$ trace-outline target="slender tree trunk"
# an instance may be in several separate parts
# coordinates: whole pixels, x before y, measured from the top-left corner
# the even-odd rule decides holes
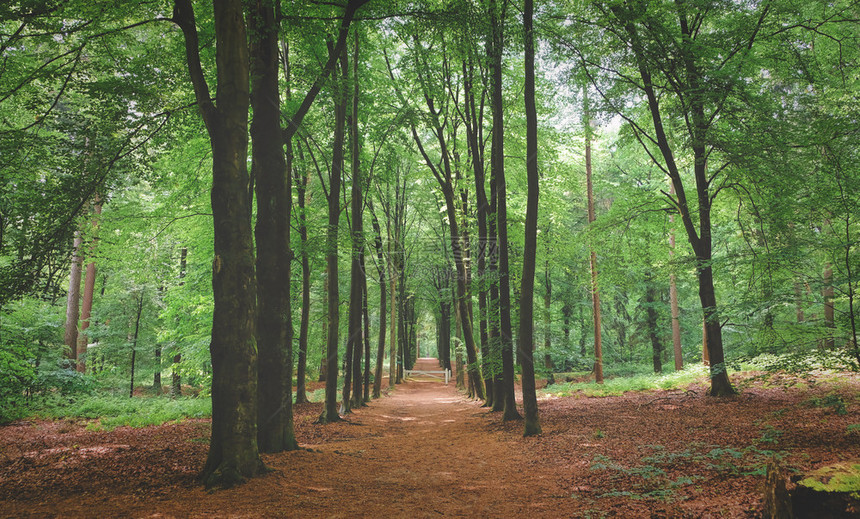
[[[131,360],[129,398],[134,397],[135,373],[136,355],[140,324],[143,306],[143,291],[138,294],[135,322],[135,327],[132,338],[131,344],[132,348],[131,355]]]
[[[504,159],[504,124],[502,82],[502,58],[504,43],[503,25],[505,16],[504,7],[499,6],[498,0],[491,0],[489,12],[492,31],[491,42],[491,69],[493,128],[491,151],[491,166],[495,180],[496,200],[496,230],[498,238],[498,259],[500,339],[503,389],[502,394],[504,405],[503,420],[512,420],[521,418],[516,408],[514,393],[514,362],[511,318],[510,281],[507,226],[507,198]]]
[[[89,341],[86,332],[90,324],[94,295],[94,290],[96,278],[96,264],[94,258],[87,264],[85,272],[84,288],[80,320],[81,321],[80,330],[77,339],[77,371],[81,373],[86,373],[86,354]],[[95,251],[95,244],[97,240],[97,231],[99,224],[97,217],[101,214],[102,206],[102,200],[97,194],[93,204],[93,210],[94,216],[91,222],[91,227],[93,234],[92,238],[93,242],[89,249],[92,255]]]
[[[545,264],[545,282],[544,305],[544,367],[547,371],[547,384],[554,384],[554,367],[551,352],[552,341],[551,336],[551,312],[552,290],[550,263],[550,252],[548,249]]]
[[[217,77],[217,97],[213,103],[199,58],[199,47],[194,15],[190,0],[175,0],[173,20],[183,30],[188,66],[197,101],[210,137],[213,160],[212,206],[214,226],[213,293],[214,304],[212,336],[210,347],[212,370],[212,433],[208,458],[201,477],[206,485],[231,486],[257,474],[264,469],[257,447],[257,348],[255,338],[256,308],[256,281],[251,223],[251,204],[247,166],[249,92],[249,57],[242,2],[238,0],[223,0],[214,4]]]
[[[299,347],[297,365],[296,403],[307,403],[308,399],[306,390],[308,341],[309,331],[311,274],[308,247],[307,217],[306,210],[307,203],[306,198],[309,176],[296,174],[295,178],[297,187],[297,195],[299,207],[299,231],[301,244],[302,286],[301,299],[302,303],[299,334]]]
[[[826,262],[823,273],[823,285],[822,294],[824,302],[824,322],[826,333],[823,343],[823,349],[829,351],[834,349],[835,343],[834,337],[835,323],[835,312],[834,301],[835,291],[833,285],[833,270],[831,262]]]
[[[362,287],[365,282],[363,263],[364,238],[363,229],[363,206],[362,179],[359,154],[360,148],[358,126],[358,108],[359,98],[358,65],[359,48],[358,33],[355,33],[352,86],[352,109],[349,119],[352,167],[351,205],[352,245],[349,310],[347,343],[346,348],[352,354],[347,357],[352,369],[351,380],[353,385],[350,406],[347,405],[348,391],[344,392],[344,408],[348,412],[351,407],[360,407],[363,402],[361,364],[363,345],[362,327],[363,307],[363,292]]]
[[[328,423],[341,420],[337,408],[339,313],[338,260],[338,229],[340,213],[340,191],[344,162],[344,137],[348,96],[348,64],[345,47],[340,55],[341,79],[336,82],[334,120],[334,136],[331,175],[328,198],[328,225],[326,245],[327,278],[328,282],[327,301],[328,324],[326,358],[327,363],[326,372],[325,406],[319,419],[319,423]]]
[[[475,180],[476,206],[476,214],[478,225],[477,254],[477,276],[472,277],[478,281],[479,329],[481,346],[482,370],[484,376],[486,399],[484,406],[493,407],[493,372],[490,348],[489,312],[487,266],[488,242],[488,214],[491,208],[487,198],[485,186],[484,149],[480,134],[483,123],[483,101],[480,110],[476,107],[474,85],[474,66],[471,56],[463,62],[465,122],[467,142]]]
[[[389,353],[389,389],[395,386],[397,376],[396,343],[396,322],[397,305],[396,298],[397,280],[396,276],[391,275],[390,286],[391,303],[390,330]]]
[[[327,382],[328,364],[327,354],[328,336],[328,331],[330,327],[330,317],[328,313],[326,313],[325,318],[323,321],[322,338],[321,344],[323,345],[320,364],[318,382]],[[328,311],[328,295],[329,289],[328,284],[329,277],[328,266],[326,266],[324,279],[323,296],[324,301],[323,302],[327,312]]]
[[[646,287],[646,292],[645,297],[648,333],[652,347],[652,358],[653,368],[655,373],[662,373],[662,356],[663,348],[659,338],[657,326],[657,321],[658,317],[656,307],[656,288],[653,282],[651,273],[647,272],[645,277]]]
[[[537,404],[533,356],[534,346],[534,335],[533,300],[537,245],[537,227],[539,192],[537,120],[535,101],[533,10],[533,0],[525,0],[524,14],[525,58],[525,89],[524,93],[527,125],[526,164],[528,183],[526,220],[525,225],[525,242],[523,256],[523,272],[521,281],[518,344],[518,351],[522,369],[522,392],[524,412],[524,436],[540,434],[541,430]]]
[[[377,253],[377,263],[379,278],[380,295],[379,318],[379,327],[375,371],[372,398],[381,398],[381,387],[383,375],[383,370],[385,347],[387,305],[386,268],[381,233],[381,228],[378,220],[373,213],[372,225],[375,235],[374,245]],[[368,195],[368,207],[373,211],[372,201]]]
[[[683,370],[683,353],[681,340],[680,313],[675,274],[674,272],[670,274],[670,303],[672,323],[672,334],[675,371]],[[670,228],[669,241],[670,249],[669,253],[671,262],[674,258],[675,248],[674,214],[669,217],[670,223]],[[670,195],[674,197],[674,184],[670,182]]]
[[[82,267],[81,268],[82,261],[81,254],[82,240],[81,233],[78,229],[74,235],[72,260],[71,264],[67,300],[65,328],[64,340],[66,348],[66,357],[70,362],[70,368],[76,365],[78,349],[77,345],[78,341],[78,324],[80,308],[80,294]]]
[[[181,353],[176,352],[174,355],[172,360],[171,377],[171,391],[170,389],[171,398],[176,398],[177,396],[181,396],[181,376],[179,370],[179,366],[182,358]],[[180,261],[179,284],[181,287],[184,283],[184,279],[186,274],[187,262],[187,247],[182,247],[180,254]]]
[[[592,245],[590,253],[591,286],[593,307],[594,341],[594,370],[596,383],[603,383],[603,365],[601,319],[600,306],[600,298],[598,286],[598,274],[596,253]],[[586,173],[588,208],[588,221],[590,226],[596,219],[594,203],[594,198],[592,177],[591,132],[591,124],[586,90],[585,101],[585,150]]]
[[[366,406],[370,399],[370,377],[371,373],[370,366],[371,359],[370,344],[370,322],[368,310],[368,298],[366,278],[362,286],[362,309],[364,328],[363,338],[364,346],[364,361],[363,384],[363,399],[362,406]],[[364,271],[364,260],[362,260],[362,268]]]

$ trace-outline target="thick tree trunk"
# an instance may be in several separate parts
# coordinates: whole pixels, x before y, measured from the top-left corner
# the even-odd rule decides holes
[[[208,458],[200,479],[207,485],[231,486],[257,474],[264,469],[257,447],[257,348],[255,338],[256,308],[256,280],[250,219],[251,207],[247,167],[249,88],[249,60],[242,2],[238,0],[223,0],[214,4],[217,77],[217,100],[213,103],[199,59],[199,48],[194,16],[190,0],[175,0],[174,19],[184,33],[188,65],[198,104],[209,134],[213,156],[213,182],[211,195],[214,226],[213,292],[214,303],[212,337],[210,348],[212,371],[212,433]]]
[[[279,452],[298,448],[294,432],[292,412],[292,312],[290,290],[292,252],[290,248],[291,185],[291,156],[285,157],[280,130],[280,92],[278,84],[278,32],[273,0],[254,0],[249,18],[250,33],[251,89],[250,98],[253,115],[250,130],[252,145],[252,175],[256,182],[257,218],[255,231],[257,254],[256,265],[258,278],[266,281],[258,285],[257,344],[259,365],[257,394],[258,404],[257,441],[261,452]]]
[[[537,245],[537,227],[539,192],[537,120],[535,101],[533,10],[533,0],[525,0],[524,14],[525,58],[525,102],[527,125],[526,166],[528,182],[526,222],[525,223],[525,241],[523,255],[523,273],[521,281],[518,344],[518,351],[522,369],[522,391],[524,414],[524,437],[541,433],[536,394],[533,356],[534,346],[534,335],[533,300]]]

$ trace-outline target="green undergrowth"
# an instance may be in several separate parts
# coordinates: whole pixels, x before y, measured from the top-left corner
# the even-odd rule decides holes
[[[626,466],[610,457],[599,454],[594,457],[590,466],[591,471],[605,471],[614,485],[595,497],[625,497],[637,500],[676,501],[690,498],[691,494],[701,490],[697,486],[698,481],[712,477],[764,476],[768,461],[772,459],[782,459],[786,453],[762,448],[762,444],[772,441],[770,430],[765,430],[761,438],[745,448],[711,445],[699,442],[691,443],[685,450],[671,451],[660,445],[646,445],[639,448],[643,451],[637,464]]]
[[[36,416],[48,419],[79,419],[90,420],[88,430],[111,430],[120,426],[142,427],[180,421],[189,418],[207,418],[211,416],[211,399],[207,397],[184,397],[173,399],[165,396],[157,397],[134,397],[96,393],[73,400],[46,402],[36,411]]]
[[[707,367],[700,365],[690,365],[680,371],[674,371],[662,374],[640,374],[629,377],[606,378],[603,384],[597,384],[593,382],[568,382],[549,385],[540,392],[545,396],[564,397],[576,395],[600,397],[609,396],[617,396],[629,391],[643,391],[657,389],[667,390],[672,389],[682,389],[697,383],[703,383],[707,380],[708,372]]]

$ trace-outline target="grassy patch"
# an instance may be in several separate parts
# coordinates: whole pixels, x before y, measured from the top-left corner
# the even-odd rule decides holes
[[[603,384],[597,384],[593,382],[567,383],[553,384],[540,391],[544,396],[563,397],[579,394],[598,397],[607,396],[617,396],[629,391],[643,391],[657,389],[681,389],[695,383],[701,383],[707,380],[708,372],[707,367],[700,365],[688,365],[684,370],[671,372],[663,374],[643,374],[625,378],[614,378],[606,379]]]
[[[186,418],[203,418],[211,416],[211,398],[183,398],[171,399],[164,397],[155,397],[131,398],[112,395],[92,394],[71,402],[55,402],[42,408],[37,412],[38,416],[51,419],[66,418],[78,418],[94,420],[86,427],[90,430],[110,430],[122,426],[140,427],[180,421]]]

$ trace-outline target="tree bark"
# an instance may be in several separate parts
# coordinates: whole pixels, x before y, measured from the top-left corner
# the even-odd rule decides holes
[[[335,83],[334,134],[331,175],[328,197],[328,225],[326,245],[326,254],[328,289],[327,294],[327,309],[328,323],[326,356],[327,368],[324,410],[318,419],[319,423],[329,423],[341,420],[337,408],[338,350],[339,328],[338,246],[338,231],[340,212],[340,191],[344,162],[344,138],[348,97],[347,83],[348,79],[348,63],[345,48],[340,55],[341,79]]]
[[[134,332],[133,332],[131,344],[130,379],[129,398],[134,397],[135,374],[136,354],[139,335],[140,325],[143,307],[143,300],[144,294],[141,290],[137,297],[137,303]]]
[[[171,398],[176,398],[177,396],[181,396],[181,376],[179,370],[179,365],[181,362],[181,353],[175,353],[172,360],[171,377],[171,387],[170,394]],[[179,284],[181,287],[184,283],[184,279],[186,274],[188,247],[182,247],[180,254],[180,261]]]
[[[173,20],[184,33],[187,62],[198,105],[209,133],[213,157],[213,181],[211,194],[214,226],[213,290],[214,302],[212,338],[210,346],[212,369],[212,433],[208,457],[201,478],[205,485],[231,486],[259,473],[264,469],[257,447],[257,348],[255,338],[256,310],[256,281],[251,223],[251,206],[247,165],[249,90],[249,59],[242,1],[225,0],[214,3],[217,81],[216,100],[213,104],[198,54],[198,39],[194,15],[190,0],[175,0]]]
[[[301,175],[297,173],[295,177],[299,210],[298,218],[299,222],[298,228],[301,244],[302,282],[301,299],[302,303],[299,333],[299,347],[297,365],[296,403],[307,403],[308,399],[306,390],[308,342],[310,315],[310,300],[311,274],[308,247],[307,217],[306,210],[307,203],[306,198],[309,179],[310,175]]]
[[[504,7],[500,8],[498,0],[491,0],[489,12],[492,31],[490,65],[491,69],[493,128],[491,151],[491,166],[495,180],[496,200],[496,230],[498,238],[498,260],[500,340],[503,390],[501,394],[504,401],[503,420],[513,420],[521,418],[516,408],[514,393],[514,364],[511,316],[510,281],[507,226],[507,198],[504,159],[504,124],[502,82],[502,57],[504,42],[503,26],[505,17]]]
[[[523,272],[521,281],[518,344],[518,351],[522,369],[522,393],[524,413],[524,436],[540,434],[541,430],[536,395],[533,355],[534,347],[534,335],[533,300],[537,245],[537,227],[539,192],[537,120],[535,100],[533,9],[533,0],[526,0],[523,14],[525,43],[525,88],[524,92],[527,126],[526,165],[528,184],[525,230],[525,242],[523,254]]]
[[[96,264],[93,258],[87,265],[85,271],[84,289],[81,309],[80,324],[80,332],[76,340],[77,344],[77,371],[81,373],[86,373],[86,360],[87,349],[89,341],[86,332],[90,324],[92,310],[94,298],[94,289],[96,278]],[[93,214],[95,215],[91,221],[92,239],[93,241],[90,247],[90,254],[95,253],[95,244],[97,240],[97,232],[99,224],[97,217],[101,214],[102,206],[102,200],[97,194],[93,203]]]
[[[82,245],[82,239],[80,230],[76,230],[74,236],[72,257],[69,280],[69,286],[67,297],[66,317],[64,338],[66,358],[70,360],[70,368],[76,365],[78,349],[78,324],[80,308],[80,294],[82,267],[81,249]]]
[[[383,370],[386,336],[387,298],[386,275],[387,271],[384,257],[384,253],[381,232],[381,227],[375,213],[373,211],[372,199],[368,195],[368,205],[372,214],[372,226],[375,234],[374,245],[377,255],[377,266],[380,291],[379,322],[379,327],[375,370],[372,398],[381,398],[381,386],[383,375]]]
[[[593,309],[594,344],[594,371],[596,383],[600,384],[604,382],[603,374],[602,335],[600,304],[600,298],[598,284],[597,258],[593,246],[591,246],[590,257],[591,285]],[[591,146],[592,130],[587,97],[587,91],[584,91],[584,98],[585,156],[588,212],[589,227],[596,219],[592,175],[592,161]]]
[[[344,393],[344,406],[347,410],[351,407],[360,407],[363,402],[361,365],[363,345],[362,319],[363,315],[363,286],[366,280],[363,265],[364,245],[362,176],[361,172],[358,121],[359,87],[358,74],[359,40],[357,31],[354,39],[353,74],[351,81],[353,86],[352,99],[352,109],[349,119],[352,164],[351,207],[350,213],[352,226],[351,234],[352,243],[349,310],[347,344],[347,350],[351,352],[352,382],[353,386],[350,407],[346,405],[347,395]]]
[[[291,184],[291,156],[285,156],[280,130],[280,92],[278,82],[278,30],[273,0],[254,0],[249,17],[251,78],[250,102],[253,113],[250,129],[252,144],[252,172],[257,200],[257,219],[255,231],[257,256],[256,267],[259,278],[267,281],[258,285],[257,327],[256,332],[259,365],[257,393],[258,405],[257,440],[260,451],[270,453],[298,449],[294,432],[292,410],[292,312],[290,290],[292,252],[290,248]]]

